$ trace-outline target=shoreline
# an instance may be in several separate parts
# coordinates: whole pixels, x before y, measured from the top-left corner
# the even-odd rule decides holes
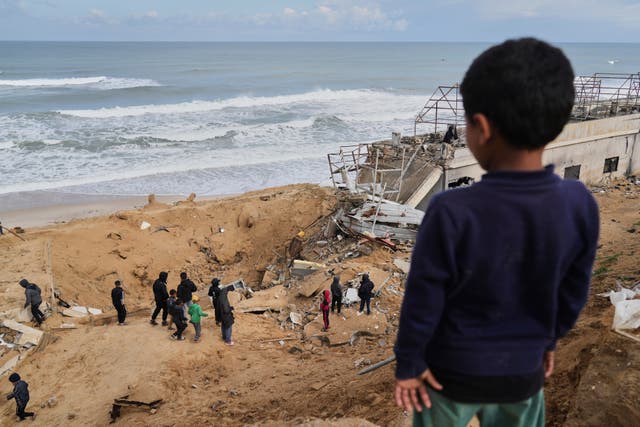
[[[53,225],[67,223],[74,220],[105,216],[120,210],[131,210],[141,208],[148,203],[148,196],[82,194],[58,192],[36,191],[0,195],[0,221],[5,228],[12,228],[17,226],[25,228],[43,227]],[[187,199],[188,195],[156,195],[156,202],[170,204]],[[226,196],[205,195],[196,197],[196,202],[218,199]]]

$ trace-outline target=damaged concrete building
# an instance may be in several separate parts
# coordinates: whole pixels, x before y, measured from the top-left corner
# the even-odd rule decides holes
[[[414,135],[406,138],[394,133],[391,140],[340,147],[340,151],[327,155],[333,184],[338,189],[345,189],[355,193],[365,193],[371,204],[341,218],[351,224],[356,222],[363,228],[363,212],[377,206],[377,212],[383,210],[382,206],[394,206],[392,216],[402,216],[394,219],[395,231],[408,228],[402,222],[404,217],[411,218],[410,223],[420,216],[406,209],[426,210],[431,197],[438,192],[470,184],[481,179],[483,171],[465,144],[464,111],[458,84],[439,87],[429,99],[414,121]],[[597,73],[590,76],[580,76],[575,79],[576,98],[570,121],[559,136],[546,147],[543,160],[547,164],[554,164],[556,173],[564,178],[578,179],[591,186],[605,185],[614,178],[640,175],[640,73],[628,74]],[[389,229],[374,230],[376,222],[385,220],[374,211],[369,217],[372,233],[378,235],[389,234]],[[428,133],[418,134],[419,129],[427,128]]]

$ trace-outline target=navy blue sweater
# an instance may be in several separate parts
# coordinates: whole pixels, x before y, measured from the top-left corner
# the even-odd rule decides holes
[[[550,166],[539,172],[495,172],[484,175],[481,181],[469,187],[440,193],[433,198],[421,225],[414,250],[401,312],[399,329],[395,351],[397,359],[396,378],[403,379],[418,377],[429,365],[466,375],[477,376],[503,376],[529,374],[541,369],[544,351],[554,349],[556,341],[571,329],[586,301],[597,244],[599,227],[598,206],[582,182],[558,178]]]

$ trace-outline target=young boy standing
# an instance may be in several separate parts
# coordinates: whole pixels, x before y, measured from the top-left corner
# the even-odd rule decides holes
[[[195,333],[194,341],[199,342],[201,334],[201,322],[200,324],[201,317],[206,317],[209,315],[204,312],[198,304],[199,298],[197,295],[193,295],[192,300],[193,304],[189,307],[188,312],[191,318],[190,322],[194,325]]]
[[[173,320],[173,312],[175,307],[177,291],[175,289],[171,289],[169,292],[169,297],[166,302],[169,319],[168,326],[167,330],[172,330],[173,328],[174,321]]]
[[[184,337],[182,335],[187,326],[187,321],[184,310],[184,304],[182,300],[178,298],[172,306],[172,319],[175,324],[176,328],[176,332],[170,337],[177,340],[184,340]]]
[[[399,329],[395,351],[397,359],[395,395],[396,403],[408,411],[415,409],[414,426],[464,426],[476,414],[482,426],[544,426],[543,382],[553,371],[555,342],[571,329],[586,302],[599,231],[598,207],[590,193],[580,181],[564,180],[555,175],[552,166],[543,167],[542,156],[545,145],[557,137],[569,118],[574,98],[573,69],[561,50],[531,38],[507,41],[484,52],[469,67],[461,86],[467,124],[466,135],[467,146],[486,173],[478,184],[445,192],[434,197],[421,225],[414,251],[401,312]]]
[[[10,382],[13,384],[13,392],[7,396],[7,400],[15,399],[16,405],[16,414],[21,421],[28,417],[36,418],[34,412],[26,412],[25,410],[30,398],[27,383],[21,379],[20,375],[16,373],[12,373],[9,377]]]

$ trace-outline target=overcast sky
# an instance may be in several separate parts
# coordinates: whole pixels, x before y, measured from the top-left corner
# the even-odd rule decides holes
[[[640,0],[125,0],[0,0],[0,40],[132,40],[263,41],[498,41],[509,37],[530,35],[556,42],[640,42]]]

